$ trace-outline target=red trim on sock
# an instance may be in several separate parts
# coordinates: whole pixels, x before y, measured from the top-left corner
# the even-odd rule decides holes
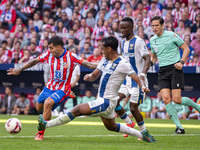
[[[41,130],[43,131],[38,131],[39,134],[44,135],[45,130]],[[48,121],[50,120],[46,120],[44,121]]]

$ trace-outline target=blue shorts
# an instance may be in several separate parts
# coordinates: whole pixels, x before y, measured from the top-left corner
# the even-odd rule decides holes
[[[43,90],[39,96],[37,100],[38,103],[44,103],[47,98],[49,97],[53,99],[55,103],[53,108],[51,109],[53,110],[62,103],[66,101],[69,97],[69,95],[65,95],[67,94],[63,91],[61,90],[51,90],[45,87],[44,86]]]

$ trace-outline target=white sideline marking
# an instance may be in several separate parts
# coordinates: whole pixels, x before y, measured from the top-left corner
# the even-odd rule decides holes
[[[94,137],[124,137],[121,135],[75,135],[71,136],[67,135],[51,135],[47,136],[43,136],[46,138],[62,138],[62,137],[66,138],[73,137],[78,137],[76,138],[81,137],[87,137],[85,138],[89,137],[87,138]],[[171,136],[187,136],[185,137],[190,136],[199,136],[200,134],[182,134],[178,135],[172,134],[151,134],[156,137]],[[36,136],[0,136],[0,138],[33,138]]]
[[[67,124],[64,125],[84,125],[99,126],[103,126],[103,123],[102,122],[98,122],[82,121],[73,121]],[[153,123],[146,123],[144,124],[148,127],[166,128],[174,128],[176,127],[175,124],[169,124]],[[23,124],[38,124],[38,121],[34,120],[21,120],[19,121]],[[185,128],[196,128],[200,129],[200,125],[188,124],[183,124],[181,125]],[[7,120],[4,119],[0,119],[0,123],[6,123]]]

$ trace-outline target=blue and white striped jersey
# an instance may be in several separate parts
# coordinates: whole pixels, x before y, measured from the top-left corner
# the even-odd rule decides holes
[[[138,75],[139,77],[142,72],[144,66],[145,60],[144,62],[143,56],[148,55],[149,55],[149,53],[146,45],[144,41],[144,40],[139,37],[135,35],[133,38],[128,41],[125,40],[127,39],[123,39],[121,43],[121,47],[122,57],[128,61],[130,63],[134,70]],[[129,77],[127,75],[126,79],[123,84],[124,84],[130,87],[137,87],[137,86],[136,82]],[[147,87],[148,84],[147,77],[145,83]]]
[[[101,71],[102,73],[98,92],[98,96],[104,98],[113,100],[117,100],[119,98],[118,95],[118,91],[121,85],[125,79],[127,75],[129,75],[135,72],[131,66],[130,63],[120,56],[114,61],[106,60],[105,57],[100,61],[97,67],[97,69]]]

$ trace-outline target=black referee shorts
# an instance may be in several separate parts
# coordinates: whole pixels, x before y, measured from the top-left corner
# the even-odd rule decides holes
[[[184,85],[184,77],[183,70],[179,70],[174,67],[174,64],[171,65],[162,67],[159,68],[158,77],[158,85],[159,91],[164,88],[171,89],[171,90],[174,89],[183,89]]]

